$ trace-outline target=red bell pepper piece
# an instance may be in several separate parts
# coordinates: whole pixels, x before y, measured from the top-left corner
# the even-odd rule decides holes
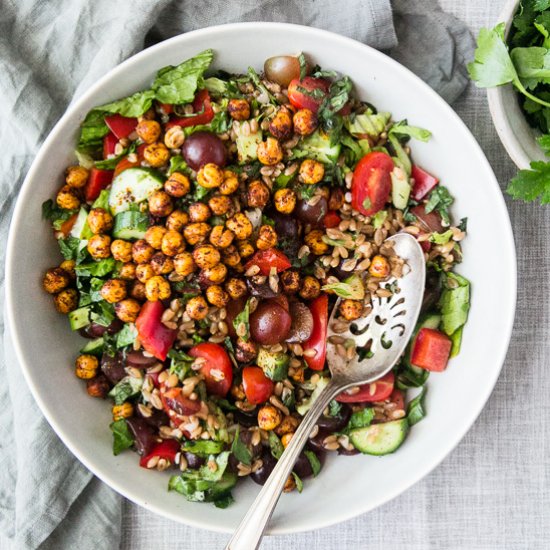
[[[328,316],[328,295],[322,294],[310,303],[309,307],[313,317],[313,328],[312,333],[308,341],[303,344],[303,349],[313,349],[317,353],[312,357],[308,357],[304,356],[304,359],[310,368],[314,370],[323,370],[325,364],[327,336]]]
[[[180,443],[173,439],[168,439],[162,441],[154,446],[150,453],[140,459],[140,466],[146,468],[148,463],[152,458],[157,457],[168,460],[173,464],[175,460],[176,455],[181,449]]]
[[[164,361],[176,338],[177,330],[167,328],[161,321],[162,315],[165,309],[160,301],[153,302],[149,301],[142,306],[138,317],[135,324],[138,332],[139,337],[144,349],[158,359]]]
[[[100,192],[108,186],[112,182],[114,171],[112,170],[103,170],[95,168],[91,168],[85,191],[85,197],[87,202],[94,201],[99,196]]]
[[[415,182],[412,191],[412,196],[414,200],[419,201],[423,199],[439,182],[439,179],[414,164],[411,171],[411,175]]]
[[[332,210],[328,211],[324,218],[324,224],[325,228],[333,228],[338,226],[341,221],[341,218],[336,211]]]
[[[106,159],[111,155],[114,155],[116,146],[119,140],[111,131],[103,139],[103,158]]]
[[[171,114],[173,111],[173,106],[172,104],[164,103],[159,103],[159,106],[162,111],[167,115]]]
[[[278,273],[282,272],[291,267],[291,262],[285,254],[279,250],[274,248],[270,248],[266,250],[257,251],[245,265],[245,270],[247,270],[253,265],[257,265],[260,269],[260,273],[265,276],[269,276],[272,267],[275,267]]]
[[[440,331],[426,328],[422,328],[419,332],[415,340],[411,357],[411,363],[415,366],[431,371],[440,372],[446,368],[452,347],[452,343],[449,337]]]
[[[136,127],[138,122],[136,118],[123,117],[122,115],[118,114],[111,115],[105,116],[105,122],[111,131],[119,140],[126,138],[134,131]]]
[[[67,237],[75,223],[79,213],[75,213],[69,218],[60,225],[59,232],[65,237]]]
[[[208,342],[204,342],[194,346],[188,352],[191,357],[200,357],[205,360],[199,371],[204,376],[206,387],[209,393],[223,397],[225,397],[231,387],[233,379],[233,370],[231,360],[224,347],[218,344]]]
[[[212,108],[208,90],[204,89],[198,91],[193,102],[193,110],[196,115],[192,116],[178,118],[174,118],[167,123],[166,122],[165,128],[167,129],[174,126],[187,127],[211,123],[210,122],[214,117],[214,112]]]

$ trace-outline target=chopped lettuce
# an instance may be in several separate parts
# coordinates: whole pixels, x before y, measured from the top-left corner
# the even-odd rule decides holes
[[[120,405],[130,398],[136,396],[141,390],[143,383],[142,379],[127,376],[118,382],[111,390],[108,395],[114,399],[116,405]]]
[[[447,273],[444,282],[444,287],[440,302],[442,318],[442,329],[447,335],[452,337],[466,323],[470,306],[470,284],[468,280],[458,274],[452,273]]]
[[[403,120],[394,124],[390,129],[388,134],[395,134],[401,137],[411,137],[418,140],[425,142],[429,141],[431,137],[431,132],[425,129],[418,127],[408,125],[406,120]]]
[[[365,134],[372,137],[377,137],[383,132],[392,115],[388,112],[379,112],[375,114],[369,108],[366,112],[353,116],[348,117],[345,122],[345,125],[347,129],[352,136],[364,136]]]
[[[419,394],[408,404],[407,411],[407,419],[410,426],[414,425],[424,418],[426,414],[424,407],[424,403],[425,395],[427,390],[427,386],[423,386]]]
[[[113,434],[113,453],[115,456],[119,454],[124,450],[131,447],[134,442],[134,438],[131,432],[125,419],[120,419],[110,424],[110,428]]]

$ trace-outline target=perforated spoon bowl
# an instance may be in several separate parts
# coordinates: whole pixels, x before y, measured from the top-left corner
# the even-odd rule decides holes
[[[365,348],[369,353],[357,354],[350,360],[339,352],[337,346],[332,341],[335,334],[332,328],[338,310],[339,300],[333,309],[328,325],[327,360],[331,375],[330,381],[315,401],[301,423],[268,479],[226,547],[226,550],[252,550],[258,548],[265,529],[279,498],[286,481],[315,424],[331,400],[344,391],[352,387],[373,382],[391,370],[403,353],[412,335],[421,307],[425,283],[425,261],[423,251],[413,236],[400,232],[387,240],[392,241],[395,253],[405,261],[404,272],[400,278],[387,281],[386,286],[393,289],[391,296],[374,298],[370,314],[350,324],[345,332],[339,332],[338,336],[354,341],[356,349]]]

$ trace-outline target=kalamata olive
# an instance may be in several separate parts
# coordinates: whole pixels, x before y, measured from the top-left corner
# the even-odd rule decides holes
[[[297,203],[294,212],[294,214],[298,219],[304,223],[310,224],[313,226],[317,226],[321,225],[328,210],[328,204],[326,199],[323,197],[314,204],[307,200],[301,198]]]
[[[268,215],[273,220],[275,225],[274,227],[278,237],[278,247],[291,259],[296,258],[299,249],[302,243],[301,240],[302,226],[301,222],[291,215],[285,215],[280,213],[275,210],[271,210]]]
[[[288,335],[286,341],[290,343],[296,343],[303,342],[309,339],[313,330],[313,316],[309,308],[301,302],[296,301],[290,303],[291,324],[290,330]]]
[[[182,147],[182,154],[186,162],[192,169],[197,170],[202,166],[208,163],[213,163],[219,166],[225,166],[227,153],[223,141],[213,133],[206,131],[197,131],[187,137]]]
[[[349,450],[342,448],[344,447],[339,447],[337,453],[338,451],[338,455],[351,456],[356,455],[360,453],[357,449],[353,448]]]
[[[126,356],[126,361],[128,365],[136,368],[140,368],[144,369],[153,365],[159,361],[154,357],[149,357],[145,356],[141,350],[133,350],[128,352]]]
[[[282,86],[287,87],[291,80],[300,77],[300,64],[298,58],[294,56],[274,56],[266,60],[264,64],[264,72],[267,79]]]
[[[439,301],[441,294],[441,279],[439,273],[432,269],[428,269],[426,273],[426,282],[421,311],[424,312],[428,311]]]
[[[345,260],[341,260],[339,264],[334,268],[331,269],[330,273],[342,281],[346,279],[352,275],[354,271],[346,271],[342,269],[343,263],[344,265]]]
[[[294,466],[293,470],[301,479],[305,479],[313,475],[313,470],[311,466],[311,462],[303,451],[299,456]],[[321,464],[324,462],[324,452],[312,451],[316,456]]]
[[[431,232],[441,232],[443,229],[441,216],[438,212],[434,211],[427,213],[424,204],[420,204],[411,208],[410,212],[415,216],[425,229]]]
[[[153,409],[150,416],[144,416],[141,411],[141,407],[135,407],[136,413],[142,419],[149,425],[157,429],[164,425],[168,426],[170,421],[168,416],[163,410]]]
[[[266,482],[274,468],[277,462],[277,460],[272,456],[270,451],[267,448],[263,453],[261,457],[262,461],[262,466],[254,472],[250,474],[251,479],[257,484],[262,485]]]
[[[249,413],[238,409],[233,412],[235,422],[242,426],[247,427],[251,427],[257,425],[257,414],[255,410]]]
[[[329,416],[322,415],[318,420],[317,424],[320,428],[329,432],[334,432],[339,431],[345,428],[348,423],[351,416],[351,408],[345,404],[341,404],[341,407],[337,415],[333,416],[327,415]]]
[[[187,461],[188,467],[188,468],[193,469],[197,469],[204,465],[205,461],[205,458],[199,456],[193,453],[184,450],[183,455]]]
[[[272,290],[267,280],[261,283],[256,282],[254,277],[248,277],[246,281],[249,293],[253,296],[261,298],[272,298],[278,295]]]
[[[226,321],[228,328],[228,333],[231,338],[237,338],[236,332],[234,327],[233,322],[237,315],[242,312],[245,306],[246,302],[246,297],[242,297],[235,300],[230,300],[226,307]]]
[[[86,337],[91,338],[97,338],[103,336],[106,332],[109,334],[114,334],[122,329],[123,324],[118,318],[113,320],[111,324],[107,327],[93,322],[87,327],[81,330],[81,334]]]
[[[107,353],[103,353],[100,363],[101,369],[103,373],[111,383],[116,384],[126,376],[124,361],[121,353],[117,352],[114,356]]]
[[[255,311],[250,317],[250,332],[253,340],[258,343],[264,345],[274,345],[282,342],[287,338],[291,324],[291,318],[289,313],[282,307],[278,304],[271,301],[265,301],[260,303]]]
[[[127,423],[134,437],[135,442],[134,443],[136,450],[140,456],[148,455],[152,447],[156,443],[155,434],[153,428],[147,424],[143,418],[137,417],[132,417],[127,419]]]

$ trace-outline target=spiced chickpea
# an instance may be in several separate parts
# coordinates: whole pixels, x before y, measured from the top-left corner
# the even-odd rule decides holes
[[[207,163],[198,170],[197,177],[197,183],[201,186],[208,189],[215,188],[220,186],[224,180],[224,172],[220,167],[213,163]]]
[[[316,130],[318,125],[318,121],[316,116],[311,110],[307,109],[300,109],[293,114],[293,120],[294,132],[298,134],[303,136],[308,135],[312,133]]]
[[[132,297],[139,301],[143,301],[146,300],[145,284],[138,281],[134,281],[134,282],[131,289],[130,294]]]
[[[173,257],[185,249],[185,245],[183,237],[181,233],[172,230],[168,230],[163,237],[161,245],[161,251],[167,256]]]
[[[255,249],[254,248],[251,243],[247,240],[242,240],[244,241],[239,241],[236,243],[237,245],[238,252],[242,258],[246,258],[254,254]]]
[[[87,392],[91,397],[102,398],[106,397],[110,389],[109,380],[102,374],[100,374],[86,381],[86,386]]]
[[[362,301],[356,300],[346,299],[341,302],[339,307],[339,311],[343,318],[348,321],[352,321],[360,318],[363,312],[363,305]]]
[[[314,184],[319,183],[323,179],[325,170],[324,165],[320,162],[316,160],[310,159],[306,159],[302,161],[299,170],[299,175],[304,184]]]
[[[189,252],[183,252],[176,255],[173,259],[174,270],[178,275],[183,276],[187,276],[194,272],[196,268],[194,263],[192,254]]]
[[[222,283],[225,279],[227,275],[227,268],[223,263],[219,263],[211,268],[204,269],[201,273],[204,278],[209,282],[214,284],[218,284]]]
[[[158,168],[162,166],[168,162],[170,155],[170,153],[166,146],[162,143],[150,143],[144,150],[143,155],[144,159],[150,166]]]
[[[219,190],[222,195],[229,195],[234,193],[238,190],[239,186],[239,182],[237,174],[229,170],[225,170],[223,173],[223,180],[219,187]]]
[[[67,185],[71,188],[77,189],[81,188],[85,186],[88,180],[89,174],[89,170],[81,166],[71,166],[67,168],[65,180]]]
[[[237,247],[231,245],[221,251],[222,255],[222,261],[226,266],[236,268],[234,267],[238,266],[241,260],[241,256],[238,251]]]
[[[75,373],[77,377],[81,379],[86,380],[93,378],[97,375],[99,364],[97,357],[87,354],[83,354],[78,356],[75,362]]]
[[[88,240],[87,249],[91,256],[95,259],[103,259],[108,258],[111,254],[110,248],[111,242],[111,238],[107,235],[94,235]]]
[[[221,286],[217,285],[212,285],[207,288],[205,292],[207,301],[214,306],[220,308],[226,306],[229,300],[229,295]]]
[[[242,240],[246,239],[252,235],[253,229],[252,224],[246,215],[241,212],[236,213],[236,214],[226,221],[226,226],[234,233],[237,240]]]
[[[59,267],[67,273],[71,279],[75,279],[76,278],[76,274],[75,270],[76,262],[73,260],[64,260],[60,265]]]
[[[304,241],[314,255],[322,255],[327,253],[329,249],[329,245],[323,241],[324,231],[320,230],[312,230],[305,236]]]
[[[281,411],[272,405],[268,403],[259,409],[257,419],[259,428],[266,431],[271,431],[277,428],[282,421],[282,415]]]
[[[224,287],[231,299],[237,299],[247,294],[247,286],[244,280],[233,277],[226,281]]]
[[[78,294],[77,290],[70,288],[66,288],[54,296],[54,303],[56,310],[60,313],[65,314],[69,313],[78,307]]]
[[[181,147],[184,143],[185,137],[183,130],[180,126],[174,126],[165,131],[164,142],[167,148],[172,149],[177,149]]]
[[[156,250],[160,250],[162,245],[162,240],[167,231],[166,227],[155,225],[148,228],[144,235],[144,239],[150,246]]]
[[[247,100],[238,98],[234,98],[229,100],[227,110],[231,118],[235,120],[240,121],[247,120],[250,116],[250,106]]]
[[[147,300],[152,301],[164,300],[170,297],[171,293],[170,283],[163,277],[158,275],[153,276],[145,284],[145,292]]]
[[[151,259],[155,251],[144,239],[139,239],[133,243],[132,248],[132,258],[135,264],[139,264],[148,263]]]
[[[87,218],[87,222],[89,227],[93,234],[106,233],[112,229],[113,223],[113,218],[111,214],[102,208],[92,208],[88,214]]]
[[[276,191],[273,198],[274,205],[276,210],[284,214],[288,214],[292,213],[296,205],[297,200],[296,193],[292,189],[284,188]]]
[[[181,232],[186,225],[187,225],[189,221],[189,217],[187,213],[180,210],[174,210],[167,218],[165,224],[166,228],[170,230],[180,231]]]
[[[118,279],[110,279],[105,282],[101,288],[100,293],[103,299],[110,303],[115,303],[119,302],[125,298],[127,294],[126,283],[124,280]]]
[[[51,294],[55,294],[59,292],[68,286],[70,282],[70,278],[68,273],[64,269],[57,267],[59,268],[52,268],[46,271],[43,280],[43,287],[45,291]]]
[[[258,237],[256,241],[256,247],[260,250],[266,250],[272,248],[276,246],[278,241],[277,235],[274,229],[271,225],[262,225],[259,229]]]
[[[270,191],[266,184],[259,180],[253,180],[248,186],[247,194],[247,198],[248,206],[261,209],[265,207],[269,200],[270,196]]]
[[[211,230],[211,226],[203,221],[198,223],[192,223],[186,226],[183,231],[183,234],[188,244],[192,246],[204,243],[207,239]]]
[[[138,136],[144,143],[148,144],[152,144],[157,141],[160,136],[161,132],[161,126],[157,121],[153,120],[147,120],[145,119],[138,122],[135,130]]]
[[[370,275],[377,278],[383,278],[388,277],[391,271],[390,265],[387,259],[383,256],[379,255],[375,255],[372,259],[368,270]]]
[[[299,291],[300,287],[301,281],[300,275],[298,271],[293,269],[288,269],[279,274],[279,278],[284,291],[287,294],[293,294]]]
[[[114,259],[118,261],[125,262],[130,262],[132,259],[132,243],[121,239],[115,239],[111,244],[111,253]]]
[[[218,264],[221,258],[219,251],[213,246],[209,244],[205,244],[197,247],[193,252],[193,259],[196,265],[201,269],[206,269],[211,268]]]
[[[165,191],[159,190],[156,191],[150,196],[148,201],[149,211],[153,216],[162,217],[166,217],[171,214],[174,209],[172,198]]]
[[[269,166],[273,166],[279,163],[283,158],[283,151],[281,146],[278,140],[272,137],[268,137],[266,141],[262,142],[258,145],[257,152],[257,156],[259,161],[263,164]]]
[[[150,263],[144,263],[136,266],[135,273],[137,280],[143,283],[146,283],[146,281],[155,275],[155,271]]]
[[[344,192],[342,188],[338,187],[333,187],[330,192],[330,195],[328,203],[328,210],[339,210],[343,206],[344,202]]]
[[[64,185],[57,194],[56,199],[56,203],[60,208],[68,210],[77,210],[80,206],[80,200],[73,189],[67,185]]]
[[[188,301],[186,305],[185,310],[191,319],[196,320],[201,320],[205,318],[208,312],[208,306],[203,296],[197,296],[192,298]]]
[[[139,314],[141,306],[137,300],[131,298],[127,298],[115,304],[115,313],[120,320],[126,323],[131,323],[135,322]]]
[[[120,268],[118,274],[118,278],[129,281],[136,279],[136,265],[132,262],[125,262]]]
[[[311,300],[316,298],[320,295],[321,289],[321,285],[319,281],[314,277],[310,275],[306,275],[301,282],[300,289],[299,293],[300,297],[306,300]]]
[[[173,172],[175,173],[171,174],[164,184],[164,189],[166,193],[172,197],[180,198],[186,195],[190,192],[191,186],[189,179],[186,175],[178,172]]]
[[[172,259],[161,252],[156,252],[153,256],[149,265],[151,266],[155,274],[160,275],[165,275],[171,273],[174,269],[174,264]]]
[[[271,120],[269,124],[269,132],[276,138],[280,140],[284,140],[290,137],[293,131],[292,117],[288,109],[282,106]]]
[[[234,235],[232,231],[226,228],[222,225],[213,227],[211,232],[209,238],[210,243],[217,248],[222,249],[229,247],[232,243],[234,239]]]
[[[211,210],[214,215],[221,216],[226,214],[232,209],[233,205],[232,201],[228,196],[222,195],[215,195],[209,199],[208,204]]]
[[[191,222],[205,222],[211,217],[212,213],[208,205],[202,202],[196,202],[189,205],[188,212],[189,218]]]

